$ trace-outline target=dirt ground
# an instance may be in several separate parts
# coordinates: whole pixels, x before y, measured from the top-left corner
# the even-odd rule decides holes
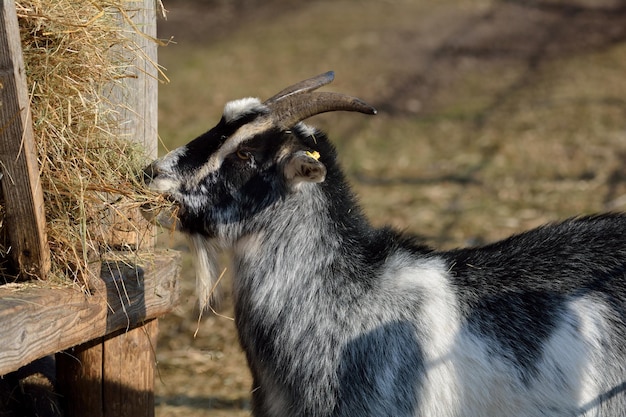
[[[174,42],[160,51],[160,61],[171,81],[160,89],[160,130],[165,149],[179,146],[216,123],[227,100],[251,95],[266,98],[288,84],[333,68],[337,75],[332,88],[362,97],[380,111],[374,119],[336,113],[311,120],[335,138],[345,169],[374,224],[386,224],[421,235],[431,244],[442,248],[486,242],[547,222],[583,213],[626,209],[626,2],[614,0],[477,0],[443,1],[395,0],[271,1],[237,0],[191,1],[173,0],[165,3],[169,19],[160,22],[159,36]],[[179,309],[161,320],[158,350],[157,416],[249,416],[250,377],[236,338],[226,278],[221,306],[198,321],[191,260],[186,258],[182,276],[183,300]],[[162,235],[163,245],[186,251],[180,237]]]

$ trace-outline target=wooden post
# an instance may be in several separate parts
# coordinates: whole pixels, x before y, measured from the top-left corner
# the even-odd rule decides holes
[[[34,141],[29,101],[15,2],[11,1],[0,1],[0,169],[2,173],[1,183],[6,213],[5,217],[11,248],[10,255],[22,274],[45,279],[50,269],[50,255],[45,230],[45,216],[42,191],[37,160],[37,149]]]
[[[107,337],[105,343],[100,339],[75,347],[57,356],[57,365],[65,371],[57,376],[61,386],[73,388],[63,393],[65,397],[64,405],[66,416],[114,417],[155,417],[154,390],[156,336],[158,328],[156,319],[152,319],[142,326],[128,330],[119,331]]]
[[[147,152],[147,156],[154,160],[157,156],[158,144],[158,88],[157,49],[156,2],[152,0],[130,0],[125,3],[127,13],[120,17],[120,25],[127,30],[132,40],[134,51],[130,53],[120,52],[128,68],[128,76],[112,87],[110,101],[116,105],[117,133],[130,141],[141,143]],[[137,229],[143,230],[147,229],[147,223],[138,210],[127,213],[111,213],[115,216],[122,215],[128,217],[112,223],[110,241],[114,246],[136,248],[141,247],[150,247],[155,244],[153,235],[137,233]],[[141,225],[128,231],[128,224]],[[142,34],[132,32],[140,29]]]
[[[102,380],[103,348],[102,339],[96,339],[90,342],[82,344],[56,355],[57,369],[64,372],[58,372],[57,380],[60,387],[72,387],[71,391],[63,392],[65,416],[83,416],[87,410],[90,417],[104,417]]]
[[[154,417],[154,386],[156,337],[158,329],[157,320],[152,320],[138,327],[126,329],[104,338],[101,344],[90,346],[81,352],[83,369],[64,368],[62,372],[74,373],[65,389],[73,397],[80,393],[83,387],[87,387],[86,398],[92,398],[90,385],[93,381],[85,378],[98,377],[101,384],[101,405],[95,414],[88,408],[68,410],[68,416],[94,415],[99,417]],[[122,51],[129,74],[119,85],[112,86],[110,100],[116,107],[120,137],[143,144],[153,159],[157,155],[157,98],[158,84],[156,30],[156,2],[152,0],[131,0],[125,3],[125,13],[120,16],[120,24],[132,41],[133,52],[126,54]],[[140,246],[152,248],[154,244],[153,236],[140,235],[136,229],[128,229],[128,219],[137,224],[145,222],[138,212],[121,213],[124,217],[118,223],[122,228],[117,228],[114,220],[110,236],[112,246],[132,248],[138,250]],[[132,284],[134,278],[122,275],[119,285]],[[110,299],[110,303],[117,305],[122,300]],[[111,214],[119,217],[120,212]],[[125,297],[122,292],[117,297]],[[83,404],[86,408],[92,404]]]
[[[131,22],[123,21],[122,27],[139,29],[144,35],[134,32],[131,36],[135,46],[141,52],[132,54],[129,68],[132,76],[124,79],[124,83],[114,89],[115,102],[124,104],[119,114],[121,130],[120,134],[132,141],[140,142],[149,151],[151,158],[156,158],[158,139],[157,133],[158,86],[156,30],[156,2],[152,0],[135,0],[126,3],[127,17],[131,17]],[[105,417],[154,417],[154,385],[156,337],[158,330],[157,320],[154,320],[145,325],[105,340],[103,366]],[[135,247],[151,247],[155,244],[152,236],[139,236],[137,232],[125,233],[121,232],[114,236],[121,240],[119,244]],[[138,212],[130,212],[125,214],[137,224],[146,222]]]
[[[153,320],[140,327],[118,334],[104,342],[103,373],[105,377],[103,393],[104,406],[105,410],[104,416],[127,417],[155,417],[154,393],[156,336],[158,331],[157,320]]]

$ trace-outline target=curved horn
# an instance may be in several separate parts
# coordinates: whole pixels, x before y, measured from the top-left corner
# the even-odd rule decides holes
[[[359,99],[354,97],[338,93],[328,92],[314,92],[312,93],[300,94],[293,96],[287,96],[280,100],[269,105],[271,112],[270,114],[277,126],[283,129],[288,129],[297,123],[315,115],[326,112],[339,111],[350,111],[373,115],[377,113],[376,109]]]
[[[264,104],[268,105],[289,96],[310,92],[319,88],[332,82],[334,78],[334,71],[329,71],[324,73],[297,83],[284,89],[270,98],[266,100]]]

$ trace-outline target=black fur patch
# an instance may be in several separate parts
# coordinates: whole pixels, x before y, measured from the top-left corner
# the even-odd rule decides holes
[[[454,285],[463,308],[467,326],[497,342],[501,348],[510,353],[510,359],[517,364],[523,379],[528,382],[536,372],[537,363],[541,358],[543,345],[559,324],[564,303],[581,296],[596,293],[603,298],[619,300],[615,305],[626,303],[626,217],[622,215],[603,215],[571,219],[559,224],[545,226],[483,247],[457,250],[437,253],[449,262]],[[619,312],[624,318],[624,311]]]

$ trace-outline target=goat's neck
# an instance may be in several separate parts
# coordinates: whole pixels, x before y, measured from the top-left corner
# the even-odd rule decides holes
[[[360,266],[355,268],[361,258],[359,244],[364,240],[354,234],[363,231],[363,227],[353,227],[358,222],[365,224],[355,204],[351,213],[346,213],[350,218],[351,224],[347,225],[344,219],[339,219],[329,209],[328,197],[313,185],[306,185],[312,188],[311,193],[280,202],[280,207],[269,208],[266,214],[255,222],[257,231],[243,236],[234,247],[236,274],[235,291],[256,304],[279,302],[278,298],[284,298],[283,302],[289,302],[294,294],[306,294],[305,288],[317,297],[321,297],[329,291],[336,291],[347,284],[353,292],[357,284],[350,275],[349,271],[367,269]],[[343,206],[347,212],[354,205],[347,196],[348,200]]]

